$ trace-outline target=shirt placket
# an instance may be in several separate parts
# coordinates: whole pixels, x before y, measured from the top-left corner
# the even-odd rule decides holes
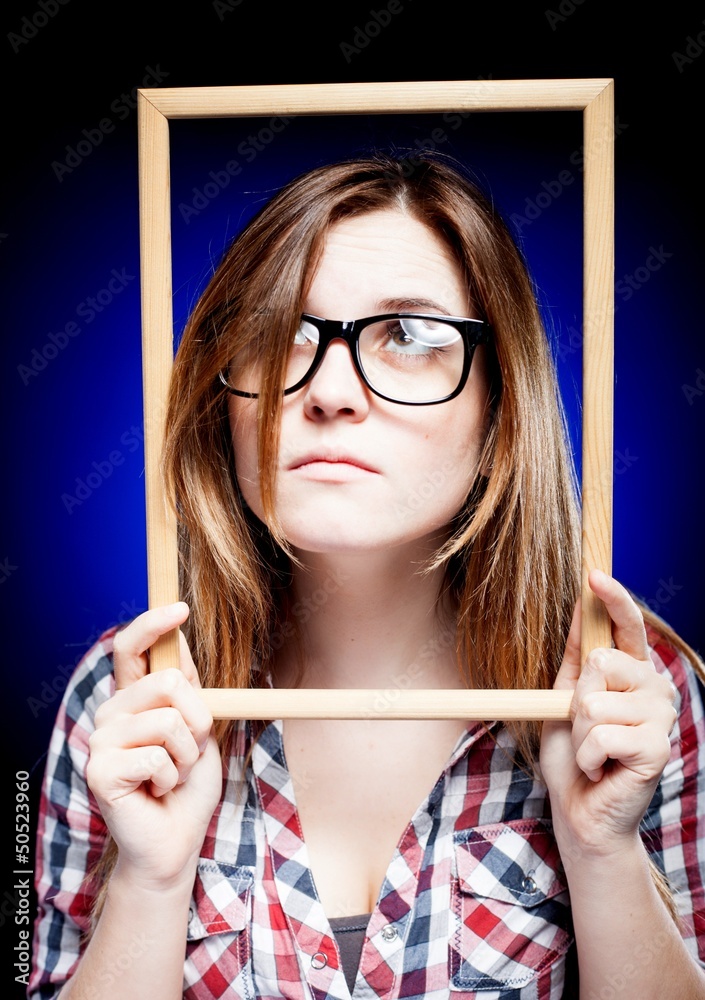
[[[427,808],[418,811],[402,837],[395,851],[381,889],[379,898],[371,915],[360,959],[359,972],[354,995],[361,1000],[376,997],[394,998],[410,923],[412,908],[416,897],[419,870],[431,824]]]
[[[272,722],[255,744],[252,759],[252,765],[262,809],[267,846],[270,854],[275,889],[291,934],[295,942],[302,978],[302,998],[317,1000],[337,998],[347,1000],[349,995],[337,947],[321,902],[317,894],[295,802],[293,782],[285,761],[281,722]]]
[[[276,891],[297,950],[302,975],[301,998],[317,1000],[348,1000],[350,995],[342,968],[338,947],[316,890],[296,805],[293,783],[284,754],[282,723],[278,721],[270,724],[254,746],[252,765],[261,806]],[[432,824],[430,806],[436,801],[453,765],[486,729],[474,725],[459,740],[432,794],[418,809],[396,848],[370,920],[360,959],[359,973],[354,993],[356,1000],[384,997],[395,1000],[398,980],[418,887],[419,870]]]
[[[436,784],[424,802],[419,807],[397,845],[368,927],[368,934],[361,954],[360,971],[354,995],[357,1000],[371,1000],[378,997],[394,1000],[398,997],[405,950],[414,919],[414,908],[418,897],[421,867],[429,849],[431,856],[426,858],[426,864],[434,869],[433,876],[427,871],[427,879],[441,877],[441,883],[437,891],[449,896],[450,848],[443,846],[451,842],[452,823],[447,818],[436,831],[433,844],[428,844],[438,806],[443,799],[449,784],[454,765],[468,752],[470,747],[486,730],[483,725],[473,725],[460,737]],[[428,942],[429,948],[435,947],[436,942]],[[447,946],[444,938],[443,949]]]

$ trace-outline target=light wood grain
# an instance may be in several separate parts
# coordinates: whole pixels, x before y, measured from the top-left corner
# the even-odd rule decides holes
[[[402,113],[429,113],[455,110],[488,111],[582,110],[610,84],[609,79],[566,79],[562,80],[490,80],[403,82],[368,82],[227,87],[177,88],[154,88],[140,91],[166,118],[200,118],[271,115],[298,115]]]
[[[566,720],[570,718],[571,691],[537,690],[397,690],[354,689],[338,690],[316,689],[209,689],[201,689],[201,696],[214,717],[232,719],[259,719],[266,720],[292,718],[342,719],[460,719],[490,721],[500,720]]]
[[[614,262],[614,115],[613,88],[610,84],[593,100],[584,112],[584,282],[583,305],[583,403],[582,454],[582,613],[581,663],[592,649],[611,645],[611,629],[609,617],[603,604],[595,598],[586,580],[591,569],[597,568],[611,574],[612,552],[613,420]]]
[[[559,80],[501,80],[144,89],[138,93],[143,369],[145,437],[147,544],[150,608],[179,600],[176,522],[165,495],[160,469],[166,401],[173,357],[168,119],[234,117],[266,115],[530,111],[583,110],[585,171],[584,208],[583,413],[582,659],[597,645],[610,645],[609,619],[586,585],[589,570],[596,567],[611,572],[612,464],[613,300],[614,254],[613,81],[606,79],[567,79]],[[515,719],[567,718],[568,696],[563,692],[464,692],[400,692],[379,718],[488,718]],[[325,691],[313,701],[309,692],[285,691],[272,692],[210,689],[202,692],[215,718],[327,717],[332,718],[366,718],[371,704],[383,704],[386,692]],[[176,630],[161,639],[151,650],[151,670],[179,666]]]
[[[169,146],[168,121],[148,102],[138,95],[139,143],[140,241],[143,378],[143,396],[147,541],[148,597],[150,608],[178,601],[178,559],[176,521],[165,492],[160,467],[164,434],[164,420],[173,359],[172,279],[171,264]],[[178,632],[172,631],[159,639],[150,649],[150,669],[157,670],[178,665]]]

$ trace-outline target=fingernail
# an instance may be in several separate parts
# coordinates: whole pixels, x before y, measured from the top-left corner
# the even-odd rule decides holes
[[[163,608],[164,613],[171,617],[181,616],[187,608],[186,603],[180,601],[168,605]]]

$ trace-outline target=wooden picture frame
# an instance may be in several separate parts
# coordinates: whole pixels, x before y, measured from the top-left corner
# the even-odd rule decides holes
[[[588,588],[587,575],[593,567],[611,573],[613,425],[614,229],[614,104],[612,79],[527,80],[319,84],[147,89],[138,91],[141,288],[148,597],[150,608],[179,600],[176,520],[165,495],[159,468],[173,349],[169,120],[173,119],[271,116],[435,113],[439,112],[582,111],[584,168],[583,211],[582,596],[581,660],[593,648],[612,644],[608,613]],[[571,692],[547,690],[403,690],[390,699],[376,690],[210,689],[201,692],[214,718],[442,718],[526,720],[569,719]],[[162,637],[150,650],[150,670],[178,666],[177,630]]]

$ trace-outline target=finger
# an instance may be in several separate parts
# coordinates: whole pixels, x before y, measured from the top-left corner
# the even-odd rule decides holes
[[[562,662],[554,683],[554,689],[571,689],[575,687],[581,672],[580,656],[581,652],[581,602],[579,597],[575,606]]]
[[[159,797],[177,786],[179,779],[178,769],[166,749],[160,746],[143,746],[126,749],[116,749],[100,758],[90,756],[86,770],[87,782],[91,790],[98,799],[108,802],[114,802],[129,794],[144,783],[149,783],[150,792]]]
[[[616,580],[602,571],[592,570],[589,575],[589,583],[593,592],[604,604],[612,621],[612,635],[616,647],[641,661],[649,659],[649,650],[643,617],[640,610],[627,590]]]
[[[131,684],[149,672],[148,650],[159,638],[184,622],[188,616],[189,610],[186,602],[177,602],[171,605],[155,608],[144,612],[115,634],[113,641],[113,662],[116,685],[118,690]]]
[[[202,698],[198,696],[193,685],[180,670],[170,668],[147,675],[118,692],[99,707],[95,716],[97,731],[115,724],[124,725],[128,718],[140,714],[148,714],[155,709],[170,708],[177,710],[200,750],[204,749],[211,731],[213,722],[212,716]]]
[[[633,727],[648,724],[669,737],[677,720],[677,712],[670,697],[657,697],[650,691],[630,692],[606,691],[592,693],[578,701],[572,729],[572,744],[576,752],[586,739],[593,728],[606,725]]]
[[[661,774],[670,757],[671,747],[667,734],[648,724],[633,728],[622,726],[604,725],[594,727],[583,742],[576,753],[576,762],[590,780],[597,781],[602,776],[604,766],[608,760],[615,760],[635,773],[645,782],[651,782]]]
[[[177,768],[179,783],[185,781],[200,755],[199,748],[192,732],[186,724],[182,715],[175,708],[165,707],[134,715],[121,716],[115,724],[96,730],[91,737],[91,753],[96,756],[102,753],[108,754],[117,747],[126,749],[141,748],[148,750],[154,746],[163,747],[167,752]]]
[[[124,752],[122,756],[131,774],[133,788],[143,783],[148,785],[149,793],[158,798],[171,791],[179,784],[179,775],[177,767],[165,747],[158,746],[133,748]]]
[[[665,677],[657,672],[651,659],[645,660],[637,659],[619,649],[598,648],[589,653],[583,665],[576,691],[577,696],[582,698],[592,691],[631,691],[649,688],[657,692],[670,691],[670,687]]]

